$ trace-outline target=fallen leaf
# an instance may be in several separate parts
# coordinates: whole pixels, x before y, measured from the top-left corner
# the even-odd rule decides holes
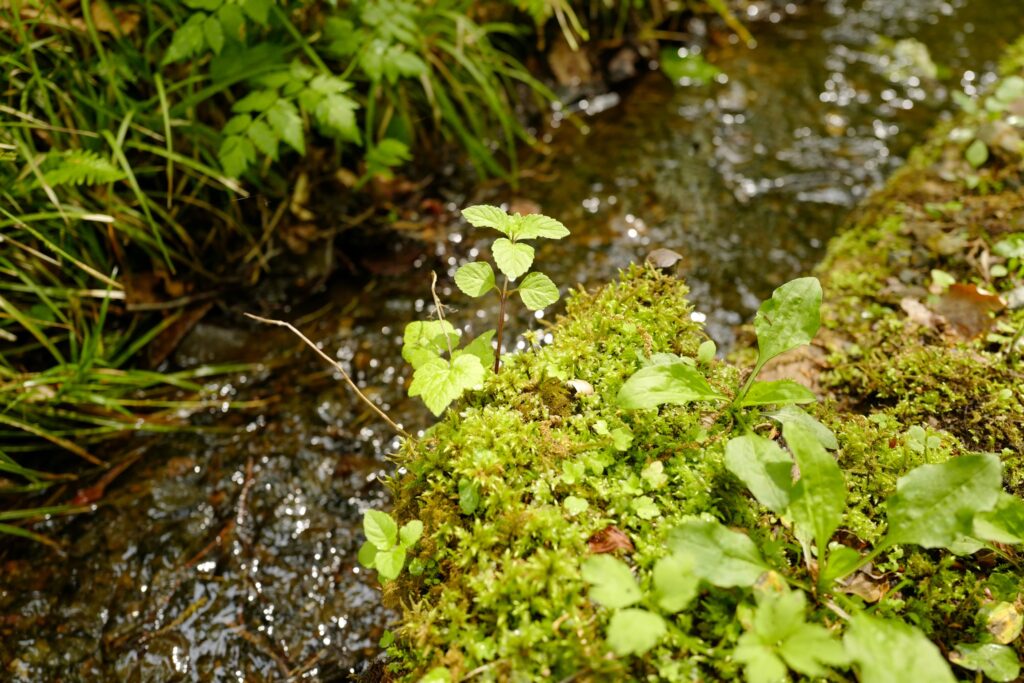
[[[933,308],[934,312],[944,317],[959,335],[969,338],[977,337],[991,326],[990,312],[1002,310],[1006,304],[1000,296],[971,284],[958,283],[949,286],[945,293],[938,298]]]
[[[673,250],[665,248],[659,248],[650,252],[646,258],[646,262],[657,268],[664,269],[668,269],[672,268],[684,258],[681,254]]]
[[[632,552],[636,549],[629,537],[623,531],[612,525],[610,525],[588,537],[588,543],[590,552],[595,554],[608,553],[621,549],[627,552]]]
[[[857,596],[869,603],[876,603],[890,590],[890,584],[885,574],[874,574],[870,572],[870,564],[838,582],[840,591]]]
[[[107,2],[101,1],[91,4],[91,13],[94,24],[97,30],[115,35],[125,36],[133,32],[139,24],[141,17],[140,13],[130,11],[120,7],[112,10]]]

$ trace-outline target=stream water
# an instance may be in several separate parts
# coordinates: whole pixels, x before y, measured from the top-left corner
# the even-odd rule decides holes
[[[110,486],[92,514],[47,522],[42,529],[67,545],[63,558],[39,546],[17,543],[5,549],[0,587],[0,677],[17,681],[176,681],[341,680],[366,665],[390,616],[380,605],[374,583],[355,562],[363,509],[388,505],[380,480],[390,470],[384,457],[394,444],[392,435],[348,394],[340,382],[283,330],[203,322],[175,356],[179,364],[224,360],[263,363],[260,370],[208,389],[222,400],[261,398],[266,403],[260,411],[213,410],[193,419],[214,431],[134,440],[118,449],[138,459]],[[680,251],[697,308],[722,345],[775,285],[811,269],[849,208],[886,177],[949,104],[950,88],[973,90],[988,81],[1002,48],[1024,31],[1024,12],[1006,0],[828,0],[776,10],[755,2],[750,12],[758,47],[713,44],[697,22],[688,51],[699,51],[723,72],[715,83],[680,88],[656,71],[642,77],[624,94],[577,103],[587,134],[564,124],[551,132],[555,157],[532,171],[516,191],[494,190],[451,201],[532,201],[570,227],[574,236],[538,250],[538,263],[557,283],[596,286],[658,246]],[[380,277],[362,286],[342,284],[287,313],[345,365],[372,397],[409,429],[430,424],[426,410],[403,396],[407,371],[400,358],[400,332],[406,321],[428,315],[429,268],[453,269],[478,249],[463,227],[451,227],[400,276]],[[495,315],[460,298],[448,281],[440,292],[453,303],[452,319],[481,330]],[[512,329],[541,325],[535,317],[519,317]],[[256,302],[237,302],[236,310],[255,308]],[[920,48],[927,46],[939,77]]]

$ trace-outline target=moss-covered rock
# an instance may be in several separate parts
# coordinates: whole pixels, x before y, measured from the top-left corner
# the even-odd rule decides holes
[[[627,561],[646,591],[670,530],[684,519],[712,518],[750,535],[770,565],[795,584],[814,585],[815,563],[793,537],[788,524],[757,503],[724,465],[725,443],[742,428],[776,438],[775,422],[755,408],[739,413],[708,402],[632,412],[618,408],[615,398],[624,381],[660,352],[691,358],[714,388],[733,395],[746,372],[734,362],[696,360],[705,333],[692,319],[685,284],[650,268],[634,267],[597,293],[574,292],[549,344],[511,357],[501,373],[395,456],[402,474],[391,481],[399,519],[422,519],[427,532],[410,557],[410,571],[385,587],[385,598],[402,612],[388,666],[393,677],[413,680],[440,666],[456,680],[731,680],[742,677],[734,652],[749,620],[751,595],[746,589],[704,587],[692,606],[669,619],[666,635],[644,657],[616,656],[604,641],[610,612],[590,600],[580,565],[595,552],[611,552]],[[992,256],[995,242],[1024,228],[1020,162],[999,157],[977,170],[964,161],[964,143],[945,125],[853,219],[848,230],[834,241],[820,273],[827,294],[821,315],[825,326],[815,348],[770,371],[804,380],[826,395],[811,412],[837,436],[836,457],[847,483],[847,510],[834,542],[864,553],[885,534],[885,501],[908,470],[983,449],[1001,453],[1008,491],[1024,493],[1024,375],[1011,347],[1024,316],[981,290],[1018,288],[1022,275],[1008,258]],[[958,643],[979,641],[978,609],[995,601],[1016,602],[1024,591],[1017,552],[1006,546],[963,555],[908,546],[883,553],[839,589],[813,596],[808,619],[840,632],[845,612],[870,605],[878,616],[895,617],[917,626],[947,653]],[[1024,40],[1006,66],[1017,71],[1024,66]],[[950,302],[949,280],[959,285],[966,301]],[[994,278],[992,266],[1006,263],[1007,275]],[[832,680],[855,678],[841,666]]]

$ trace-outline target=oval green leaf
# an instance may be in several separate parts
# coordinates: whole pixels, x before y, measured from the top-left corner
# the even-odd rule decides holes
[[[683,405],[690,402],[704,400],[726,400],[725,396],[713,389],[695,367],[681,361],[649,366],[641,369],[626,381],[618,393],[617,400],[621,407],[629,409],[650,409],[664,404]]]
[[[775,290],[770,298],[762,303],[755,317],[754,325],[759,345],[759,354],[758,365],[760,366],[772,358],[809,342],[813,339],[820,325],[820,307],[822,299],[822,289],[819,281],[813,277],[805,277],[788,282]]]
[[[384,512],[370,509],[365,512],[363,522],[364,533],[368,541],[380,551],[390,550],[398,541],[398,528],[391,516]]]
[[[492,246],[492,254],[499,270],[511,279],[515,279],[526,273],[532,265],[534,258],[534,248],[526,244],[514,243],[505,238],[498,238]]]
[[[549,277],[539,272],[532,272],[525,277],[517,290],[525,306],[532,311],[540,310],[556,302],[559,298],[559,292],[557,287]]]
[[[487,262],[472,262],[464,265],[458,269],[454,277],[456,284],[463,293],[473,297],[479,297],[488,292],[495,287],[495,277],[492,267]]]

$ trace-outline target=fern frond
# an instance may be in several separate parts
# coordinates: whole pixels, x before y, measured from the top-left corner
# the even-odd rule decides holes
[[[108,159],[93,151],[83,150],[72,150],[49,155],[45,165],[50,167],[44,171],[44,181],[54,187],[62,185],[94,185],[118,181],[125,177],[124,173]]]

